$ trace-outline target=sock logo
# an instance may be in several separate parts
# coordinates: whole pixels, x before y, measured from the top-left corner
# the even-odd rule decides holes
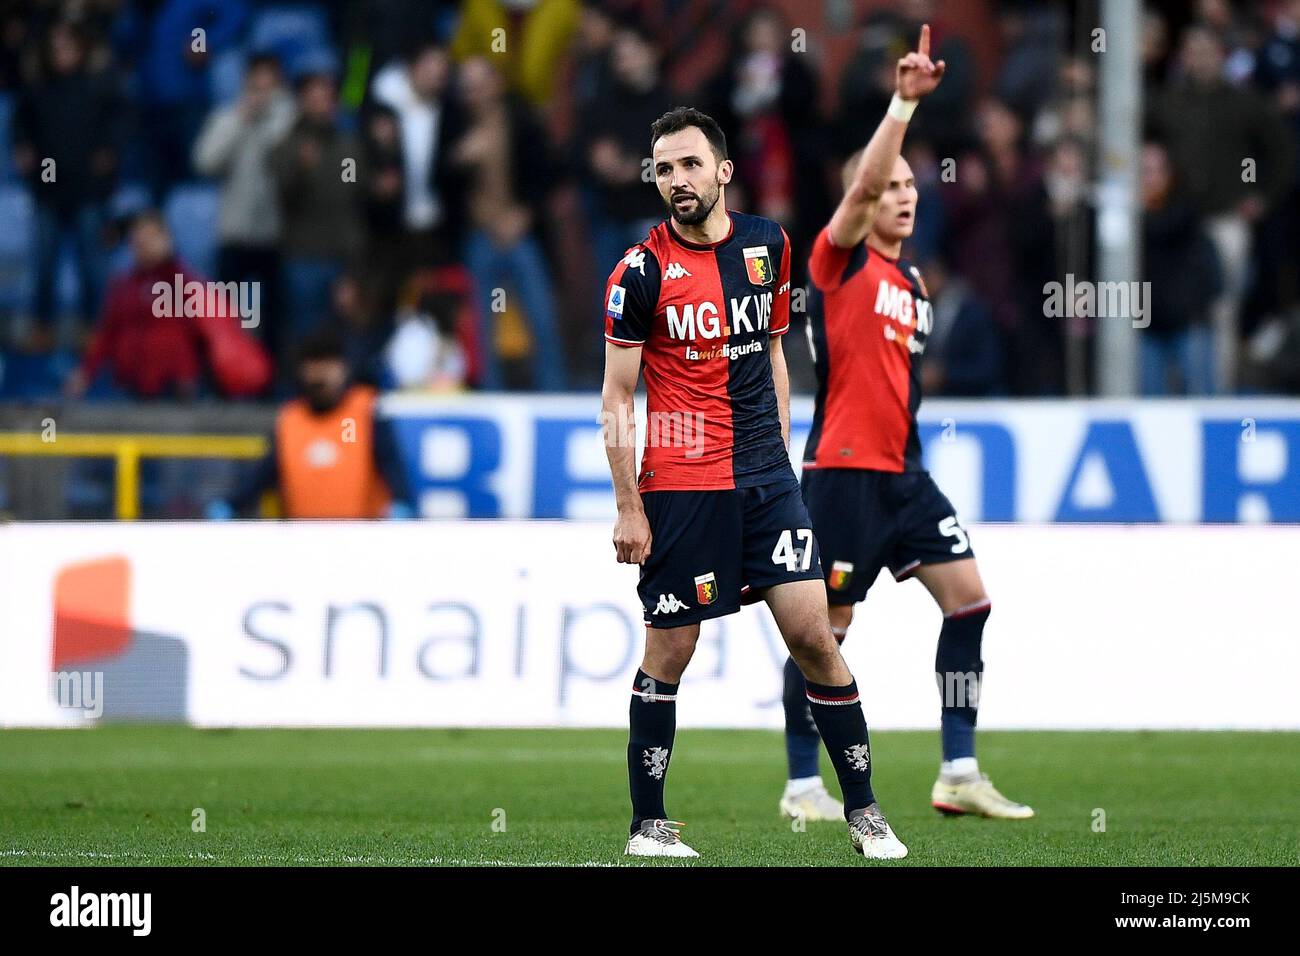
[[[866,771],[869,766],[870,756],[868,744],[856,744],[845,749],[844,753],[849,762],[851,769],[858,771]]]
[[[643,764],[647,769],[648,775],[655,780],[660,780],[664,777],[669,756],[669,749],[661,747],[653,747],[643,751]]]

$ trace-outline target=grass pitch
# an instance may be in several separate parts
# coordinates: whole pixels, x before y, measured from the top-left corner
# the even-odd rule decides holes
[[[904,862],[865,863],[850,849],[843,824],[810,824],[800,833],[775,810],[784,778],[784,744],[775,731],[679,731],[668,786],[668,811],[688,823],[683,835],[701,854],[700,861],[629,861],[621,856],[628,816],[624,730],[199,730],[181,726],[116,726],[90,730],[0,731],[0,865],[1005,865],[1297,865],[1300,861],[1297,754],[1300,734],[1167,732],[981,732],[980,763],[1007,796],[1034,805],[1038,818],[1020,823],[942,817],[927,804],[938,761],[937,732],[873,732],[874,788],[890,821],[911,852]]]

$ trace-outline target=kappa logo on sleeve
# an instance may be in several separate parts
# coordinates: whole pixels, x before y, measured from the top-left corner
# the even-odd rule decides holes
[[[646,253],[638,246],[628,250],[622,261],[630,269],[636,269],[644,278],[645,274],[645,259]]]

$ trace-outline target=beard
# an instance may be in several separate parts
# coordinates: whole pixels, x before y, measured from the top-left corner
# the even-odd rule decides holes
[[[316,414],[321,414],[331,411],[342,401],[342,394],[329,386],[313,383],[302,385],[302,395],[312,412]]]
[[[680,211],[670,197],[666,204],[672,219],[681,225],[692,226],[698,225],[706,220],[719,200],[720,194],[720,185],[715,182],[711,191],[700,195],[695,195],[696,204],[692,211],[686,212]]]

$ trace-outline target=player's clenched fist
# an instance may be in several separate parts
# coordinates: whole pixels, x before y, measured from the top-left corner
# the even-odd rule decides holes
[[[649,523],[643,509],[621,511],[614,527],[613,541],[619,563],[641,564],[650,556],[652,536]]]
[[[929,24],[922,25],[917,51],[908,54],[899,60],[896,72],[896,87],[898,95],[905,100],[915,100],[933,91],[938,86],[946,67],[944,60],[933,62],[930,58],[930,31]]]

